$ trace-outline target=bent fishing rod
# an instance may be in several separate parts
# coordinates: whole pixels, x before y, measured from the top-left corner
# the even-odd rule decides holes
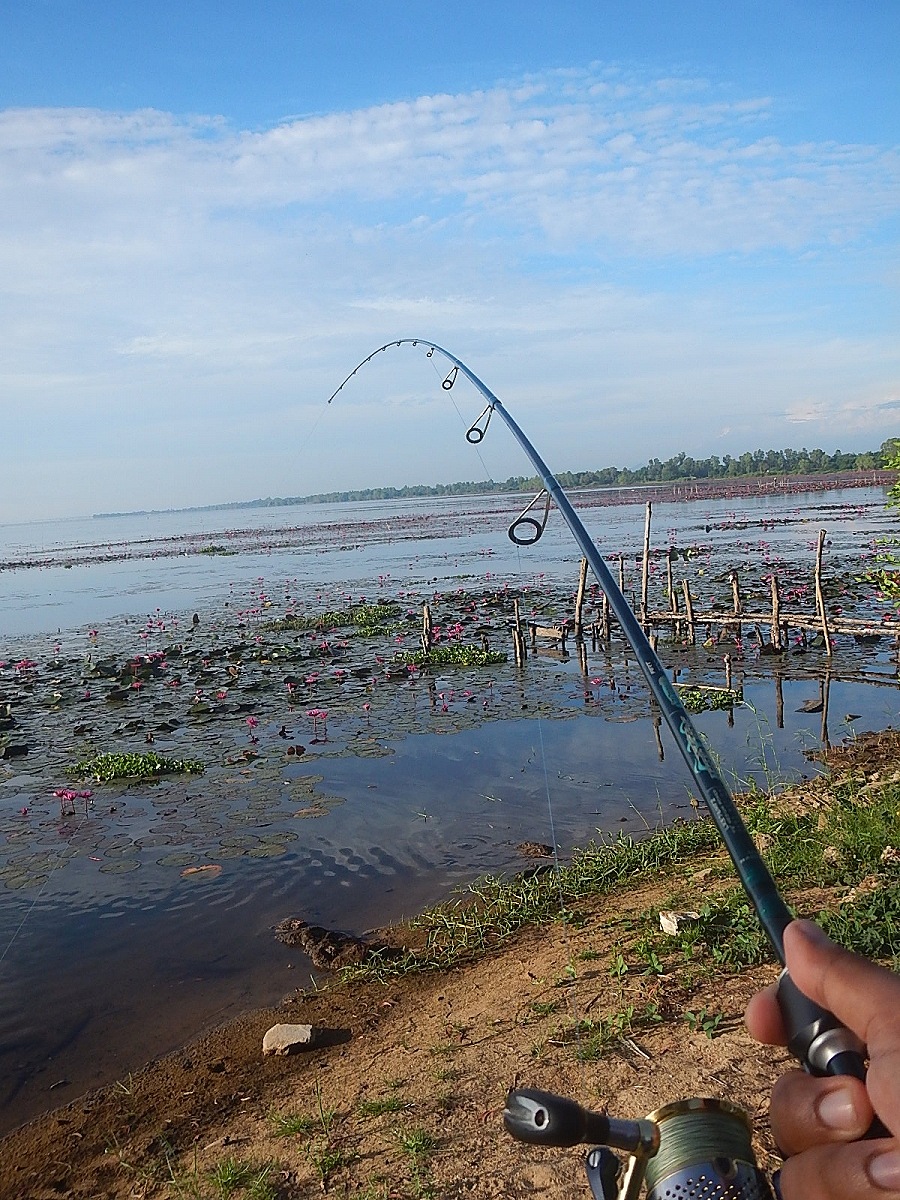
[[[545,489],[509,527],[508,535],[518,545],[532,545],[541,537],[552,500],[556,505],[590,567],[634,653],[641,670],[713,820],[779,962],[785,966],[783,931],[793,918],[740,815],[732,795],[701,735],[697,730],[642,627],[558,480],[501,401],[460,358],[428,339],[405,338],[385,344],[361,361],[328,399],[328,405],[366,364],[389,348],[407,345],[424,347],[429,358],[438,353],[452,365],[441,386],[449,392],[461,372],[486,402],[486,407],[466,432],[466,440],[475,446],[483,440],[494,412],[502,419],[534,467]],[[865,1078],[865,1046],[829,1012],[803,995],[784,970],[779,980],[778,997],[788,1036],[788,1047],[808,1072],[818,1075],[850,1075]],[[527,515],[545,494],[543,521]]]

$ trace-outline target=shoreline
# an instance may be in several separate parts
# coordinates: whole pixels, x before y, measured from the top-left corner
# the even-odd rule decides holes
[[[756,1046],[743,1030],[741,1015],[748,996],[777,973],[773,963],[758,960],[733,897],[736,881],[724,851],[716,845],[608,890],[571,898],[567,912],[523,927],[479,956],[465,956],[448,970],[327,986],[291,995],[277,1008],[248,1013],[109,1087],[72,1101],[0,1139],[0,1197],[46,1200],[63,1192],[74,1200],[209,1195],[214,1171],[248,1165],[269,1189],[251,1194],[284,1200],[321,1194],[322,1186],[347,1187],[377,1197],[435,1195],[489,1200],[513,1193],[518,1178],[552,1198],[585,1194],[580,1152],[531,1149],[507,1139],[499,1125],[504,1093],[511,1084],[545,1087],[623,1116],[639,1116],[684,1095],[718,1095],[740,1103],[755,1119],[757,1158],[769,1169],[778,1161],[764,1118],[769,1087],[786,1062],[784,1051]],[[774,796],[744,798],[745,812],[771,860],[789,825],[805,847],[818,827],[828,862],[840,853],[837,831],[851,809],[863,819],[890,804],[894,813],[880,835],[889,850],[898,840],[900,732],[887,731],[865,736],[828,754],[829,774]],[[867,864],[831,885],[787,877],[781,882],[796,910],[851,918],[853,906],[896,894],[895,860],[878,845],[875,874]],[[698,902],[728,916],[722,943],[714,940],[717,917],[687,955],[652,931],[659,910]],[[283,1058],[262,1058],[262,1034],[275,1021],[310,1022],[331,1031],[321,1048]],[[398,925],[387,936],[422,949],[424,931]],[[725,954],[747,953],[747,963],[716,959],[717,943]],[[414,1155],[403,1144],[415,1134],[421,1149]]]

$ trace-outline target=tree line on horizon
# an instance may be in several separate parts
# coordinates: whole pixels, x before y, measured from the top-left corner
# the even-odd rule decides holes
[[[819,449],[789,449],[746,452],[738,457],[713,455],[704,459],[696,459],[682,452],[664,461],[652,457],[646,465],[634,469],[611,466],[597,470],[556,472],[556,477],[564,488],[613,488],[683,481],[788,475],[797,476],[896,468],[900,458],[900,437],[882,442],[880,450],[846,453],[839,450],[831,454]],[[399,500],[411,498],[515,493],[539,490],[543,485],[537,476],[513,476],[501,481],[487,480],[428,485],[424,484],[337,491],[300,496],[262,498],[191,507],[182,511],[209,511],[374,500]],[[116,517],[124,513],[94,513],[98,517]]]
[[[633,468],[611,466],[596,470],[556,472],[556,477],[564,488],[589,488],[626,487],[669,482],[785,475],[796,476],[885,469],[897,457],[900,439],[888,439],[878,450],[850,453],[839,451],[829,454],[821,449],[789,449],[746,452],[737,457],[713,455],[704,459],[696,459],[682,452],[664,461],[652,457],[644,466]],[[462,481],[445,484],[423,484],[338,491],[293,497],[260,499],[247,505],[265,506],[450,496],[473,494],[497,494],[534,491],[542,486],[539,477],[513,476],[505,480]]]

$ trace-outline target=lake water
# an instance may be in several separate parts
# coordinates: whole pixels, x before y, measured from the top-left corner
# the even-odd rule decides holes
[[[519,842],[556,840],[562,854],[600,834],[635,832],[690,811],[688,774],[664,729],[657,736],[645,690],[625,646],[590,651],[588,664],[538,653],[524,664],[393,676],[382,668],[393,644],[414,644],[423,600],[441,621],[470,620],[472,632],[507,650],[504,615],[492,617],[486,600],[512,587],[534,606],[571,603],[579,554],[557,513],[536,547],[516,548],[504,533],[528,498],[470,498],[145,515],[0,527],[0,696],[21,719],[9,737],[27,741],[29,753],[0,764],[0,1129],[120,1076],[214,1023],[309,983],[310,963],[275,940],[271,927],[288,915],[357,933],[412,913],[480,874],[520,869]],[[807,596],[818,529],[827,529],[826,576],[832,601],[877,621],[886,609],[870,587],[857,582],[892,529],[881,488],[654,505],[652,546],[690,550],[677,569],[720,594],[731,568],[762,595],[773,570]],[[804,753],[856,730],[884,728],[897,717],[896,663],[890,638],[864,650],[847,639],[830,662],[814,650],[772,664],[734,646],[730,651],[746,702],[731,713],[708,713],[697,719],[735,785],[771,782],[815,769]],[[67,781],[63,766],[86,747],[144,750],[149,740],[162,751],[204,760],[206,773],[142,785],[98,785],[86,807],[64,815],[54,792]],[[273,616],[344,608],[361,600],[396,603],[399,623],[382,644],[297,642],[283,666],[268,621]],[[574,501],[604,555],[625,557],[627,590],[636,590],[645,518],[643,505],[597,505],[576,496]],[[97,663],[153,654],[169,656],[165,672],[149,675],[140,691],[111,700]],[[721,683],[723,652],[661,645],[661,658],[687,678]],[[308,711],[328,707],[327,741]],[[797,712],[825,695],[823,712]],[[662,567],[654,561],[653,589],[659,595]]]

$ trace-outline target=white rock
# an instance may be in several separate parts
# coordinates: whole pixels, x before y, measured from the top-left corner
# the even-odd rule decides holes
[[[678,912],[669,910],[660,911],[660,924],[662,931],[672,936],[677,935],[681,928],[699,919],[700,913],[693,911]]]
[[[264,1036],[263,1043],[263,1055],[286,1055],[301,1049],[312,1047],[315,1043],[315,1030],[313,1026],[308,1024],[277,1024],[269,1029]]]

